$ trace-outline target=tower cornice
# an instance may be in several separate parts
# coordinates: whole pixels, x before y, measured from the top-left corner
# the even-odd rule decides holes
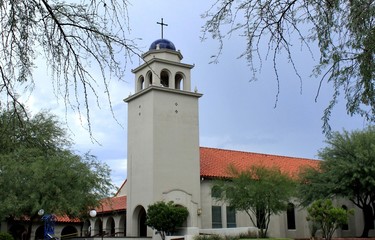
[[[139,71],[139,70],[144,68],[152,64],[153,63],[160,63],[173,65],[182,67],[186,68],[191,69],[195,66],[191,64],[189,64],[181,63],[164,59],[158,58],[155,57],[139,66],[136,68],[131,70],[133,74],[134,73],[135,73]]]
[[[124,98],[124,102],[128,102],[127,103],[138,97],[151,91],[161,91],[173,93],[177,93],[181,95],[193,96],[199,98],[204,95],[203,94],[195,92],[186,91],[168,88],[167,87],[159,86],[152,85],[147,88],[140,91],[132,95],[131,95],[125,99]]]

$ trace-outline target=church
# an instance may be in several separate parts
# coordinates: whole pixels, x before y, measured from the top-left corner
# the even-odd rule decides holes
[[[130,237],[150,237],[155,236],[153,230],[145,225],[146,214],[148,205],[158,201],[171,201],[188,209],[189,215],[184,227],[180,231],[179,235],[216,234],[245,234],[257,229],[251,223],[248,216],[244,213],[235,211],[225,203],[219,202],[213,198],[211,188],[215,179],[229,177],[227,170],[230,163],[242,171],[254,165],[260,165],[268,167],[277,167],[283,172],[292,176],[298,173],[300,167],[318,167],[319,161],[315,160],[203,147],[199,147],[199,99],[204,95],[191,87],[191,69],[195,66],[181,62],[183,56],[171,41],[162,38],[153,42],[147,52],[142,55],[144,63],[132,70],[135,77],[135,93],[124,100],[128,105],[128,146],[127,179],[114,198],[109,199],[107,203],[102,203],[108,211],[98,211],[103,217],[103,231]],[[290,202],[288,212],[272,217],[269,228],[269,237],[307,238],[311,236],[309,225],[306,219],[307,213],[305,209],[300,209],[297,202]],[[346,225],[336,231],[335,237],[359,236],[362,230],[363,220],[361,211],[356,209],[355,214],[350,219]],[[354,209],[352,202],[336,200],[336,204],[348,209]],[[113,218],[108,209],[115,211],[123,211],[124,215]],[[98,233],[99,225],[91,220],[94,233]],[[107,219],[111,219],[112,224],[108,225]]]
[[[192,236],[200,234],[245,235],[256,236],[257,230],[245,213],[236,211],[225,203],[217,201],[212,194],[213,182],[217,179],[229,177],[227,169],[230,164],[241,170],[257,165],[269,167],[277,167],[283,172],[292,176],[298,173],[300,167],[318,167],[318,160],[204,147],[199,146],[199,99],[204,95],[191,87],[191,71],[195,65],[182,63],[183,55],[171,41],[162,38],[153,42],[147,52],[142,55],[144,63],[132,70],[135,77],[135,92],[124,100],[128,105],[128,135],[127,178],[114,197],[103,200],[100,207],[96,209],[97,215],[83,222],[58,217],[55,228],[55,236],[62,238],[67,237],[103,238],[117,237],[158,238],[154,231],[145,225],[147,207],[158,201],[171,201],[188,209],[189,215],[186,222],[179,232],[178,236]],[[271,218],[268,233],[269,237],[304,239],[311,238],[311,227],[306,219],[307,211],[298,207],[298,202],[290,201],[288,210]],[[347,224],[336,231],[334,237],[352,237],[359,236],[363,229],[363,213],[349,201],[336,199],[335,204],[347,209],[355,209],[355,214],[351,216]],[[21,222],[1,225],[1,230],[11,232],[18,236],[16,239],[22,239],[21,234],[25,229]],[[39,239],[43,231],[42,224],[33,227],[32,238]],[[374,230],[370,230],[370,236],[374,236]]]

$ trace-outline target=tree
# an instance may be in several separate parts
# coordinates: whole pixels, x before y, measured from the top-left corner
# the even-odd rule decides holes
[[[311,206],[307,208],[308,214],[307,220],[318,224],[322,231],[323,239],[330,240],[335,230],[347,222],[349,214],[352,214],[352,211],[348,211],[342,208],[338,207],[334,207],[331,200],[328,199],[324,200],[318,200],[313,202]]]
[[[280,82],[278,67],[278,55],[283,52],[294,69],[297,76],[300,80],[302,89],[302,81],[296,65],[293,51],[300,49],[295,49],[293,42],[300,41],[301,47],[305,46],[312,54],[311,43],[317,43],[320,53],[319,61],[313,71],[313,75],[320,78],[320,85],[325,81],[332,83],[333,87],[332,98],[323,115],[323,130],[326,132],[330,131],[329,119],[332,110],[338,100],[338,96],[343,93],[346,100],[347,112],[351,115],[358,114],[371,121],[375,121],[375,5],[373,1],[353,0],[355,1],[335,0],[316,1],[308,0],[299,1],[295,0],[277,0],[243,0],[239,1],[229,0],[217,0],[208,11],[202,15],[207,20],[203,28],[203,40],[208,34],[220,42],[218,55],[213,56],[216,62],[223,48],[225,38],[237,33],[246,40],[246,48],[240,57],[245,57],[254,73],[256,74],[255,59],[263,60],[263,56],[272,59],[278,86],[276,97],[276,104],[278,99]],[[317,91],[317,98],[319,94],[320,86]],[[264,53],[263,48],[268,48]]]
[[[82,156],[76,154],[70,149],[71,143],[64,128],[58,122],[56,117],[46,112],[41,112],[32,117],[28,118],[26,113],[22,114],[16,114],[14,109],[1,110],[0,115],[0,220],[10,220],[25,217],[29,218],[28,240],[30,237],[32,224],[41,218],[37,214],[40,209],[44,209],[46,213],[74,217],[80,217],[87,216],[88,210],[98,206],[100,199],[110,194],[113,189],[110,179],[110,171],[107,165],[101,163],[95,157],[87,153]]]
[[[267,168],[263,166],[253,166],[249,169],[245,171],[239,171],[233,166],[229,166],[229,171],[233,177],[229,180],[222,180],[213,185],[214,196],[219,200],[226,202],[238,211],[244,211],[249,217],[254,226],[257,226],[260,230],[260,237],[266,237],[271,215],[276,214],[286,210],[294,191],[295,183],[290,177],[284,174],[277,168]]]
[[[323,159],[318,170],[311,170],[303,172],[299,189],[301,200],[305,205],[310,203],[314,200],[325,198],[331,198],[340,197],[348,199],[363,211],[364,219],[364,228],[362,233],[362,237],[367,237],[374,220],[375,196],[375,127],[369,127],[365,129],[349,132],[343,130],[343,133],[335,132],[327,140],[328,145],[319,152],[319,157]]]
[[[160,234],[162,239],[164,240],[166,236],[170,235],[176,232],[176,228],[182,226],[183,222],[187,219],[189,213],[186,207],[175,204],[171,201],[167,202],[160,201],[155,203],[148,206],[146,221],[146,225],[154,229]]]
[[[94,99],[99,106],[98,98],[104,92],[110,106],[111,100],[108,87],[111,78],[122,80],[124,68],[129,57],[134,54],[140,55],[133,41],[127,38],[128,27],[127,22],[127,1],[110,0],[106,1],[99,0],[83,1],[79,4],[75,1],[45,0],[31,0],[29,1],[0,1],[0,27],[2,34],[0,40],[0,101],[11,102],[15,105],[22,105],[17,94],[26,91],[31,91],[34,87],[33,70],[36,66],[36,60],[44,59],[46,64],[51,71],[55,95],[62,99],[66,107],[70,107],[75,111],[87,118],[88,127],[91,134],[90,115],[90,99]],[[91,69],[99,69],[100,74],[96,75]]]

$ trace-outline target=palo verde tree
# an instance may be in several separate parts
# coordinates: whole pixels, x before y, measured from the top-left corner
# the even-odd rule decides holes
[[[254,60],[272,59],[278,87],[281,82],[278,70],[278,58],[283,55],[288,59],[302,85],[302,79],[299,74],[293,52],[305,46],[307,50],[312,53],[312,43],[317,44],[320,51],[319,61],[313,70],[313,74],[320,79],[320,86],[325,81],[330,82],[333,87],[332,98],[323,115],[323,131],[330,131],[329,120],[331,112],[338,100],[339,95],[343,94],[346,100],[347,111],[350,115],[358,114],[371,121],[375,121],[375,3],[371,0],[325,0],[321,1],[303,0],[299,1],[295,0],[218,0],[202,15],[206,22],[203,28],[203,40],[208,34],[220,42],[218,55],[214,57],[216,61],[223,48],[225,39],[237,33],[246,41],[246,47],[240,57],[245,57],[254,73],[258,71]],[[279,86],[276,96],[277,101],[280,88]],[[300,41],[300,45],[295,45],[296,41]],[[320,87],[317,91],[317,97],[319,94]]]
[[[215,183],[212,189],[215,193],[214,195],[218,200],[223,201],[238,211],[244,211],[249,217],[253,225],[258,227],[260,230],[260,237],[266,237],[271,216],[286,210],[295,189],[295,182],[287,175],[283,173],[277,168],[267,168],[263,166],[253,166],[247,170],[243,171],[239,171],[232,165],[228,167],[232,178],[229,180],[221,180]]]
[[[313,222],[313,224],[317,224],[322,231],[323,238],[327,240],[331,240],[333,235],[334,231],[344,224],[347,223],[349,215],[353,213],[351,210],[349,211],[340,207],[334,207],[331,200],[327,199],[323,200],[321,199],[316,201],[315,201],[307,208],[308,214],[307,220]]]
[[[111,193],[113,189],[110,179],[110,171],[107,165],[101,163],[93,156],[87,153],[82,156],[75,153],[71,148],[71,143],[64,129],[55,116],[45,112],[41,112],[33,116],[28,116],[22,111],[17,113],[12,109],[1,110],[0,115],[0,220],[11,220],[16,218],[29,217],[28,240],[30,237],[32,224],[41,217],[37,214],[40,209],[44,209],[46,213],[75,217],[87,216],[89,210],[97,206],[100,200]]]
[[[127,0],[112,0],[104,1],[100,0],[80,1],[42,0],[34,0],[20,1],[0,1],[0,27],[1,31],[0,46],[0,101],[4,107],[4,102],[11,102],[16,105],[20,105],[18,94],[30,91],[34,88],[33,70],[37,65],[37,59],[44,60],[51,73],[53,87],[56,96],[62,99],[66,106],[71,108],[87,119],[88,127],[91,134],[89,103],[89,98],[98,100],[103,91],[111,107],[111,101],[108,84],[111,79],[121,80],[126,63],[133,54],[139,54],[134,42],[127,37],[128,29]],[[99,69],[99,74],[95,75],[91,69]]]
[[[315,170],[311,169],[304,171],[301,178],[301,183],[299,187],[299,195],[303,204],[306,205],[314,201],[319,199],[340,197],[349,200],[355,204],[358,208],[362,209],[364,217],[364,228],[362,233],[362,237],[367,237],[370,229],[374,223],[375,196],[375,127],[369,127],[365,129],[349,132],[344,130],[343,133],[335,132],[327,140],[328,145],[319,152],[318,156],[323,160],[320,164],[320,168]]]
[[[189,213],[186,207],[175,204],[173,201],[166,202],[160,201],[155,203],[148,206],[146,221],[146,225],[154,229],[160,234],[162,239],[164,240],[166,236],[170,235],[176,232],[177,227],[181,227],[184,222],[185,222],[187,218]]]

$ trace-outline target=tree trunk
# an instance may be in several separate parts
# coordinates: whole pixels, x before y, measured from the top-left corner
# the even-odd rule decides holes
[[[371,206],[369,205],[365,205],[362,210],[363,211],[364,221],[364,228],[361,237],[363,238],[367,238],[369,234],[370,229],[372,229],[374,224],[373,222],[374,218],[373,210]]]

